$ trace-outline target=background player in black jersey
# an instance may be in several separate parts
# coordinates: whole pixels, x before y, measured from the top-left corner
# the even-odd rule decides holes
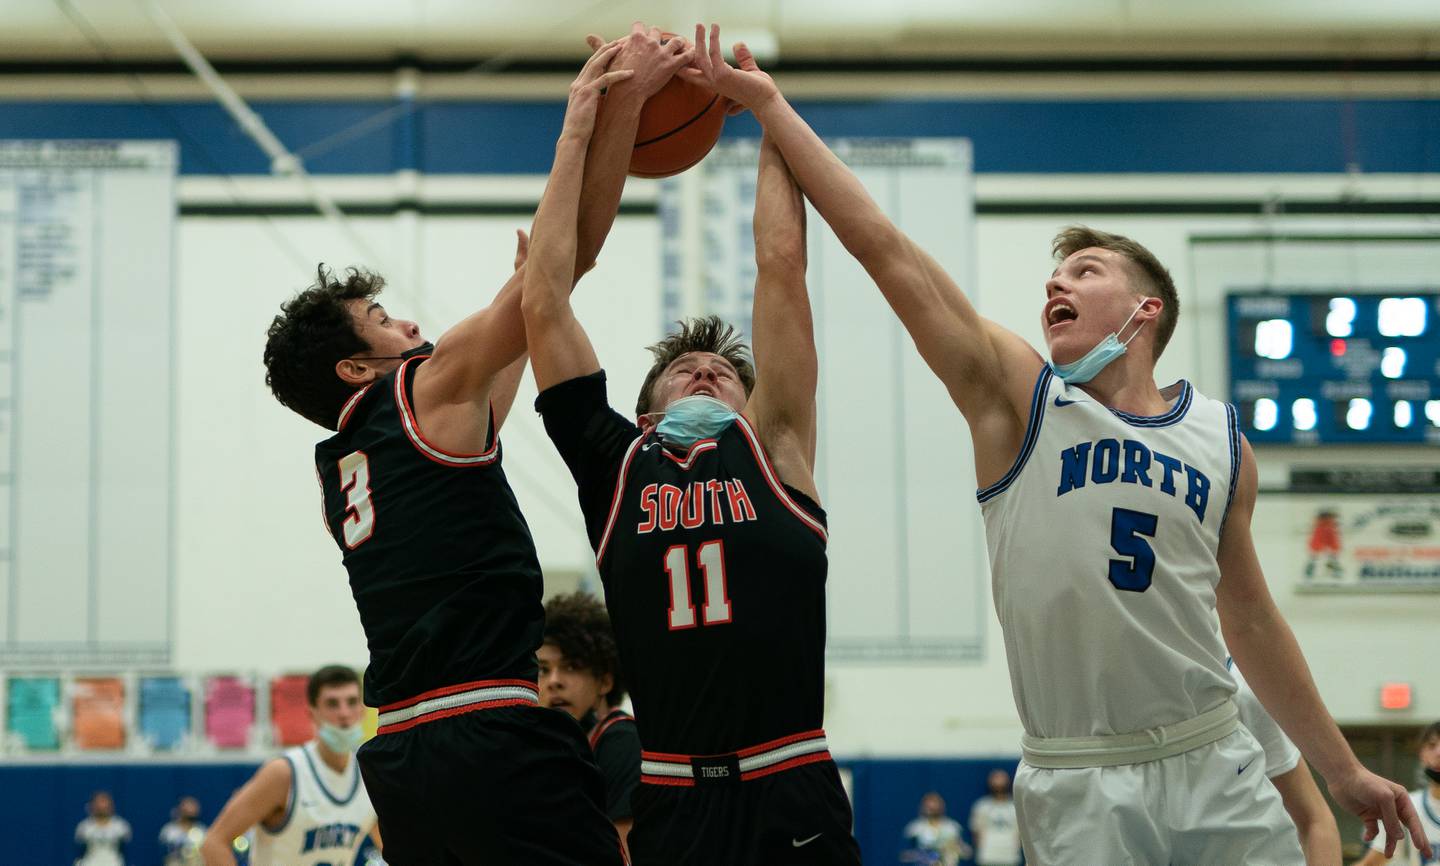
[[[640,427],[610,409],[598,360],[568,301],[581,175],[578,162],[558,163],[537,217],[527,270],[523,309],[545,427],[574,475],[636,711],[644,753],[629,848],[635,864],[859,863],[858,847],[850,833],[851,811],[822,732],[825,623],[826,529],[814,479],[817,361],[805,282],[804,202],[776,148],[763,142],[754,211],[757,270],[753,320],[757,377],[732,329],[714,318],[695,321],[652,349],[657,357],[636,404]]]
[[[621,707],[626,694],[620,672],[618,653],[609,617],[602,602],[591,593],[579,591],[551,598],[545,605],[545,628],[543,642],[537,655],[541,705],[565,711],[578,721],[585,732],[605,782],[606,795],[605,808],[624,845],[633,822],[631,795],[639,782],[641,749],[634,718]]]
[[[322,274],[318,284],[284,305],[269,332],[265,355],[268,383],[281,403],[337,433],[315,448],[327,524],[343,556],[372,657],[365,678],[366,702],[381,709],[379,734],[359,751],[360,766],[385,834],[387,860],[396,866],[466,863],[619,864],[619,841],[601,809],[603,788],[587,744],[572,721],[536,706],[535,657],[542,631],[541,577],[532,539],[503,473],[498,438],[525,347],[520,307],[522,267],[491,304],[450,329],[431,352],[414,323],[392,319],[374,299],[382,281],[354,271],[343,283]],[[579,230],[580,267],[566,277],[567,289],[590,264],[616,212],[641,103],[689,59],[683,39],[662,46],[658,32],[637,25],[629,37],[599,49],[572,85],[560,149],[585,157],[601,89],[629,77],[631,89],[611,101],[597,158],[615,149],[620,161],[590,172]]]

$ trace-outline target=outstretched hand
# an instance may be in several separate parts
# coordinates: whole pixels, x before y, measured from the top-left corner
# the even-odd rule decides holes
[[[622,46],[621,52],[612,65],[613,70],[632,70],[635,76],[621,89],[628,94],[633,94],[643,101],[661,89],[678,72],[692,63],[694,59],[693,46],[683,37],[666,35],[658,28],[636,20],[627,36],[615,41]],[[586,37],[587,44],[595,51],[608,44],[600,36],[592,34]]]
[[[1328,785],[1331,794],[1339,805],[1361,818],[1364,824],[1364,839],[1367,843],[1376,837],[1382,824],[1386,835],[1385,852],[1387,859],[1393,856],[1398,842],[1403,839],[1408,828],[1414,846],[1428,863],[1434,855],[1413,804],[1404,788],[1362,768],[1353,774]]]
[[[742,41],[732,46],[737,66],[732,66],[725,61],[721,53],[719,25],[711,25],[708,41],[703,25],[697,23],[695,33],[694,60],[692,65],[678,73],[689,81],[707,87],[736,105],[753,111],[779,93],[773,79],[759,67],[752,53]]]
[[[593,132],[600,97],[608,87],[633,76],[635,72],[629,69],[609,71],[609,66],[623,46],[621,39],[603,45],[592,54],[571,86],[561,138],[571,137],[587,141]]]

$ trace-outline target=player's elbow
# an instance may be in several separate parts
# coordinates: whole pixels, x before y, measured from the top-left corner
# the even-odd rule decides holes
[[[872,218],[859,220],[845,231],[837,231],[837,235],[846,249],[868,271],[883,267],[896,256],[904,253],[908,244],[908,239],[894,223],[877,210]]]

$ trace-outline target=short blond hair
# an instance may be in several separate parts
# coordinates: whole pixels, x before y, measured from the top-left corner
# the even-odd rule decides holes
[[[1128,237],[1101,231],[1082,225],[1070,225],[1061,230],[1052,241],[1052,253],[1057,261],[1063,261],[1078,251],[1089,248],[1098,248],[1116,252],[1128,260],[1138,272],[1137,276],[1149,285],[1136,285],[1136,280],[1131,280],[1131,287],[1136,293],[1159,297],[1164,304],[1156,326],[1154,356],[1158,359],[1174,332],[1180,308],[1177,290],[1169,272],[1147,248]]]

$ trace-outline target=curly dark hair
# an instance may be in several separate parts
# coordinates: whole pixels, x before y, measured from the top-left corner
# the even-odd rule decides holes
[[[642,416],[652,411],[653,388],[657,380],[674,361],[687,354],[695,352],[709,352],[723,357],[735,368],[748,395],[754,390],[755,374],[748,345],[741,339],[735,327],[712,315],[679,321],[679,331],[648,347],[655,360],[642,385],[637,402],[636,415]]]
[[[545,605],[545,625],[543,643],[555,646],[566,660],[600,678],[610,674],[613,684],[605,699],[613,707],[623,702],[626,692],[619,665],[618,652],[609,616],[603,603],[592,594],[582,591],[552,597]]]
[[[381,276],[355,268],[347,269],[343,283],[322,263],[317,268],[316,282],[281,305],[281,313],[274,318],[268,330],[264,356],[266,383],[279,402],[308,419],[331,430],[337,429],[339,412],[354,389],[337,376],[334,366],[342,359],[371,348],[356,332],[348,301],[373,299],[386,284]]]

